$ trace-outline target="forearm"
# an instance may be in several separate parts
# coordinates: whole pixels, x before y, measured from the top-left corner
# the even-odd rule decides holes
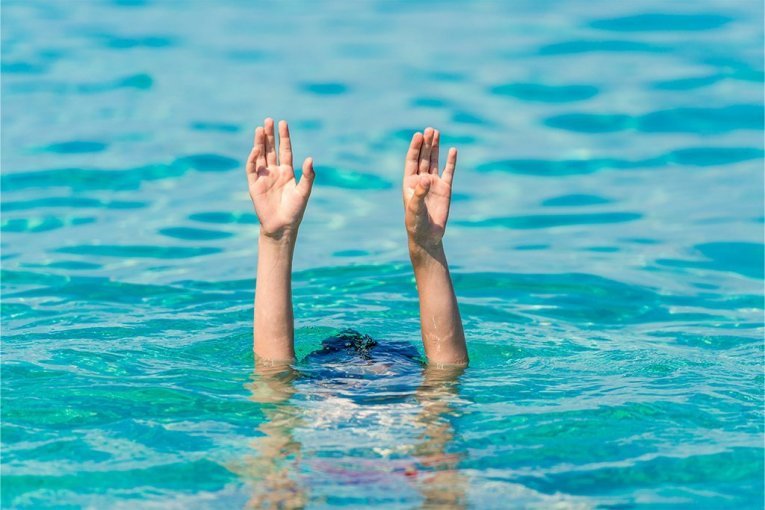
[[[296,236],[286,235],[277,240],[260,234],[259,241],[254,320],[254,351],[258,358],[270,360],[290,360],[294,358],[294,322],[291,291],[291,278],[292,262]]]
[[[410,253],[419,295],[421,332],[425,350],[429,362],[450,365],[465,365],[468,361],[464,332],[458,306],[442,244],[426,249],[410,242]]]

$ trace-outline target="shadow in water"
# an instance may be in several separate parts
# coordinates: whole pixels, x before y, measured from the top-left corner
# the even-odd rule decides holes
[[[423,497],[422,508],[466,508],[467,479],[459,470],[458,466],[463,453],[449,453],[456,434],[451,418],[457,415],[454,403],[458,396],[459,379],[465,369],[461,367],[443,367],[426,366],[423,372],[423,382],[415,394],[421,409],[416,422],[424,432],[414,448],[414,454],[421,473],[415,479],[416,486]]]
[[[285,509],[302,508],[307,502],[308,494],[300,477],[300,469],[302,446],[294,437],[294,430],[302,424],[300,408],[290,399],[295,394],[294,380],[300,375],[288,363],[270,363],[256,363],[253,380],[249,387],[251,391],[251,400],[260,405],[264,415],[264,420],[258,429],[264,434],[250,443],[256,455],[248,455],[233,470],[252,485],[252,495],[245,508],[264,508]]]

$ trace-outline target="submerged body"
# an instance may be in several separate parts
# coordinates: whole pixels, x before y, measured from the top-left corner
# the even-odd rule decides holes
[[[451,424],[440,417],[449,413],[456,380],[468,360],[462,323],[442,242],[448,218],[457,151],[451,148],[443,172],[439,175],[439,131],[429,128],[414,135],[406,156],[402,189],[409,252],[419,294],[421,335],[428,364],[422,363],[416,348],[407,344],[378,341],[349,329],[323,341],[322,347],[294,366],[295,351],[291,283],[292,260],[299,227],[315,180],[312,158],[305,159],[301,181],[295,180],[290,136],[286,122],[279,122],[279,157],[273,120],[268,118],[257,130],[246,168],[249,190],[260,225],[253,334],[256,363],[252,399],[262,403],[279,403],[266,412],[267,421],[259,428],[265,434],[255,443],[258,453],[245,469],[261,482],[251,502],[253,506],[303,507],[309,492],[322,489],[304,485],[301,474],[305,469],[346,477],[351,484],[372,484],[389,493],[400,490],[402,481],[415,476],[415,485],[428,506],[460,507],[465,497],[456,467],[459,458],[444,452],[454,433]],[[338,443],[338,430],[350,428],[360,451],[372,448],[381,458],[362,471],[347,444]],[[301,430],[310,429],[312,447],[332,454],[307,468],[301,464]],[[391,434],[395,425],[406,430],[404,435]],[[412,437],[420,438],[416,444],[406,440]],[[428,476],[416,478],[420,470]],[[300,399],[300,407],[290,403]]]
[[[457,394],[462,367],[436,368],[424,363],[418,351],[410,343],[378,341],[353,330],[345,330],[321,342],[323,346],[293,365],[260,363],[251,387],[253,400],[264,404],[265,421],[259,428],[263,435],[252,443],[254,453],[235,470],[253,481],[252,507],[301,508],[308,500],[334,497],[321,482],[323,476],[342,479],[344,483],[363,487],[367,494],[419,493],[426,506],[462,508],[466,501],[466,481],[457,469],[461,457],[454,448]],[[323,451],[321,458],[312,458],[303,452]]]

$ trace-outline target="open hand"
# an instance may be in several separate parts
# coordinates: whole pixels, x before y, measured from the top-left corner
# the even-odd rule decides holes
[[[300,182],[296,181],[293,166],[292,148],[287,121],[279,121],[279,156],[277,161],[277,153],[273,119],[267,118],[264,122],[264,126],[256,128],[253,148],[247,160],[246,170],[250,195],[261,226],[261,233],[269,238],[280,239],[286,236],[294,238],[297,234],[311,191],[315,176],[312,159],[307,157],[303,164]]]
[[[445,232],[450,206],[453,175],[456,167],[457,151],[455,147],[449,150],[446,164],[440,176],[438,167],[440,132],[429,127],[422,133],[416,132],[413,137],[406,157],[403,184],[403,195],[405,210],[405,222],[411,247],[429,249],[439,245]]]

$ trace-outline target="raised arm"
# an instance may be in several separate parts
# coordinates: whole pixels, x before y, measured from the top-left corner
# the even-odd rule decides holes
[[[468,360],[463,328],[442,242],[450,206],[453,177],[456,165],[457,149],[450,148],[445,167],[440,177],[438,166],[440,133],[428,127],[423,133],[414,133],[406,158],[403,185],[403,196],[410,257],[413,267],[419,296],[421,332],[427,358],[430,363],[453,365],[466,365]]]
[[[291,275],[293,254],[299,227],[310,195],[315,175],[311,157],[304,160],[301,181],[296,182],[292,160],[292,150],[288,126],[284,120],[279,123],[279,155],[277,159],[277,148],[273,120],[267,117],[263,127],[256,127],[254,146],[248,158],[246,168],[249,190],[260,225],[254,320],[254,351],[257,358],[278,361],[294,359],[294,330],[291,287]]]

